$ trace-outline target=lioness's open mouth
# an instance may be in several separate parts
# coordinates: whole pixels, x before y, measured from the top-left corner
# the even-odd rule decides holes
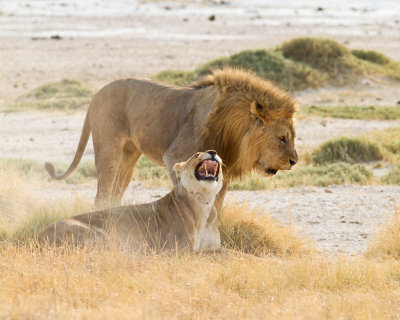
[[[213,159],[208,159],[203,161],[197,165],[195,171],[195,175],[198,180],[209,180],[216,181],[218,180],[219,168],[219,162]]]

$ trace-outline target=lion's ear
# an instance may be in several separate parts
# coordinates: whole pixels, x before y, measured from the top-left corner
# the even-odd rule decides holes
[[[263,108],[258,102],[254,101],[251,103],[250,112],[251,114],[258,124],[262,125],[264,124],[263,115]]]
[[[185,162],[179,162],[181,163],[176,163],[173,167],[173,171],[174,171],[178,179],[180,178]]]

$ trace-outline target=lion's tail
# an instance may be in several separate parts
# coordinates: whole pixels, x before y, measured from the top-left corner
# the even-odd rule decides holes
[[[90,136],[91,130],[89,118],[89,110],[86,115],[78,147],[73,160],[71,164],[67,170],[62,174],[58,175],[55,173],[55,169],[53,164],[48,162],[45,163],[44,166],[46,170],[53,179],[57,180],[61,180],[67,177],[75,170],[79,163],[81,159],[85,149]]]

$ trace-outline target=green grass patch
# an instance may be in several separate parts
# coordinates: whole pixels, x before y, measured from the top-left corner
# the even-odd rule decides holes
[[[280,47],[273,49],[246,50],[226,57],[222,57],[208,62],[192,71],[178,71],[168,70],[154,76],[154,79],[178,85],[186,85],[209,73],[214,69],[226,66],[249,69],[261,76],[271,80],[282,87],[295,90],[300,90],[312,87],[320,87],[329,84],[339,86],[354,82],[362,76],[375,75],[385,75],[400,80],[400,64],[378,53],[355,51],[351,51],[334,40],[317,38],[297,38],[284,43]]]
[[[308,116],[325,117],[345,119],[375,120],[393,120],[400,119],[400,107],[380,106],[318,106],[312,105],[314,106],[301,106],[299,111],[300,115]]]
[[[311,153],[311,161],[315,164],[319,165],[328,163],[339,162],[344,162],[352,164],[362,162],[369,162],[384,159],[378,144],[369,141],[358,137],[352,138],[343,137],[337,139],[325,142]]]
[[[393,162],[393,160],[396,161],[396,159],[400,154],[400,128],[397,127],[393,128],[389,128],[385,130],[371,132],[364,137],[373,143],[380,145],[383,153],[384,153],[385,159]]]
[[[390,167],[388,174],[382,177],[381,180],[382,183],[390,185],[400,185],[400,162],[399,162]]]
[[[351,53],[358,58],[366,61],[381,65],[386,65],[390,63],[391,61],[392,60],[383,54],[373,50],[352,50]]]
[[[94,88],[85,82],[74,80],[65,79],[59,82],[52,83],[41,86],[26,94],[20,97],[14,105],[14,109],[43,110],[71,110],[86,109],[90,102],[94,93]]]
[[[166,188],[172,188],[172,182],[171,182],[166,168],[158,165],[153,162],[143,155],[139,160],[134,170],[133,176],[133,180],[137,180],[142,182],[146,185],[151,186],[158,186]]]
[[[290,171],[280,171],[277,175],[272,178],[266,178],[255,172],[253,172],[243,177],[242,180],[233,180],[228,190],[260,190],[282,188],[289,188],[299,186],[312,186],[325,187],[331,185],[351,184],[364,185],[369,184],[372,180],[373,176],[371,171],[361,164],[334,163],[320,166],[308,166],[295,168]]]

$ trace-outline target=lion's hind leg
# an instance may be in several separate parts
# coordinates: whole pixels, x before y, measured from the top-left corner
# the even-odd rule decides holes
[[[122,137],[114,137],[114,141],[110,141],[106,144],[94,135],[93,140],[95,155],[95,162],[98,180],[97,192],[95,202],[96,207],[100,209],[111,206],[121,204],[116,202],[115,191],[115,187],[118,171],[122,161],[123,153],[122,149],[123,149]]]
[[[134,146],[132,142],[128,142],[125,146],[123,150],[123,154],[122,158],[117,174],[115,183],[113,187],[113,195],[115,203],[121,203],[122,197],[128,186],[132,178],[133,172],[137,162],[141,155],[141,152]]]

